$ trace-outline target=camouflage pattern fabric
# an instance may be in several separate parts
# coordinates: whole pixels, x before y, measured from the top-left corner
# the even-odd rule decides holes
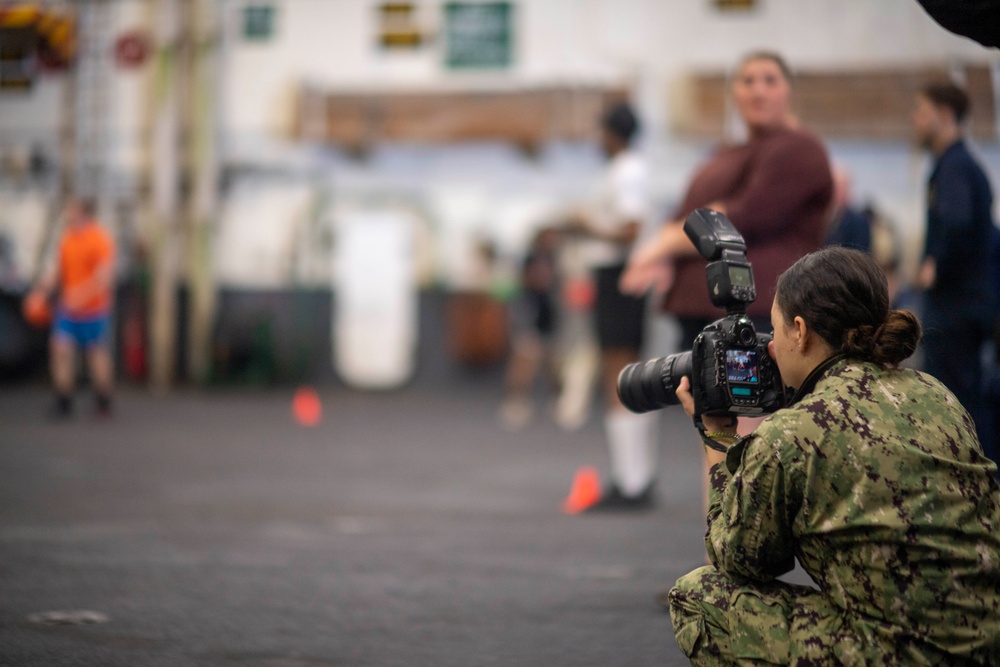
[[[996,465],[983,455],[970,417],[950,392],[931,376],[909,370],[886,370],[874,364],[845,360],[831,366],[802,400],[765,420],[754,433],[729,449],[726,462],[713,467],[706,541],[712,565],[682,577],[671,592],[671,614],[678,643],[695,665],[748,664],[843,665],[1000,665],[1000,488],[995,481]],[[796,557],[819,590],[774,580],[793,568]]]

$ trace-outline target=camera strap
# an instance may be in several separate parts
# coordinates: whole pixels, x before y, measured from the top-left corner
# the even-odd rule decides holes
[[[702,433],[701,438],[705,446],[717,452],[724,453],[728,452],[729,446],[723,444],[711,438],[706,434]]]
[[[847,352],[840,352],[828,358],[811,371],[799,389],[795,390],[791,398],[786,405],[790,406],[796,403],[807,395],[812,392],[822,375],[833,366],[840,361],[848,357]]]
[[[705,426],[700,417],[694,420],[696,428],[705,446],[717,452],[725,453],[731,445],[739,441],[740,437],[737,435],[732,435],[717,433],[707,433]],[[722,443],[714,438],[722,437],[733,438],[734,442],[727,445]],[[733,416],[734,424],[729,424],[732,426],[737,424],[737,418]]]

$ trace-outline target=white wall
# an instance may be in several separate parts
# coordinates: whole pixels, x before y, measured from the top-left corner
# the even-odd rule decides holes
[[[63,85],[64,77],[60,75],[47,75],[37,80],[31,91],[16,91],[0,93],[0,143],[9,145],[41,143],[50,144],[55,148],[60,116],[60,109],[64,101]]]
[[[398,87],[507,86],[589,82],[628,79],[638,82],[644,115],[663,122],[666,112],[665,99],[672,80],[685,70],[729,68],[741,54],[756,48],[777,49],[800,68],[841,68],[960,60],[985,61],[1000,59],[996,52],[943,30],[913,0],[761,0],[761,9],[750,13],[721,13],[707,0],[521,0],[515,7],[516,37],[515,62],[508,71],[475,73],[449,71],[443,64],[443,46],[440,39],[417,51],[388,53],[377,48],[377,0],[271,0],[278,13],[274,38],[262,43],[242,39],[239,15],[250,0],[224,0],[229,24],[225,124],[237,136],[286,134],[291,126],[295,87],[302,81],[348,89],[380,89]],[[422,20],[433,30],[443,13],[443,0],[419,2]]]

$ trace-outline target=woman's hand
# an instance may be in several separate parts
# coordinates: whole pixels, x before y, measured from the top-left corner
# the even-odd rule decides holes
[[[635,249],[630,257],[619,286],[623,292],[637,295],[641,295],[652,288],[655,292],[665,292],[672,286],[674,275],[674,262],[681,259],[698,255],[698,251],[685,233],[683,221],[674,221],[663,226],[655,237]]]
[[[724,416],[702,415],[701,419],[707,433],[718,434],[722,433],[737,437],[737,419],[733,416]],[[691,391],[690,380],[688,376],[683,376],[675,393],[684,411],[690,416],[694,417],[694,400]]]
[[[619,283],[619,288],[623,293],[641,296],[651,289],[657,293],[664,293],[672,286],[674,275],[674,256],[672,249],[677,243],[678,230],[683,235],[681,227],[676,224],[667,224],[655,237],[636,247],[631,254]]]
[[[619,288],[623,293],[641,296],[651,290],[658,295],[664,293],[672,286],[674,275],[673,262],[660,260],[630,262],[620,278]]]
[[[688,416],[694,417],[694,401],[691,392],[690,380],[688,376],[682,376],[675,393],[682,407]]]

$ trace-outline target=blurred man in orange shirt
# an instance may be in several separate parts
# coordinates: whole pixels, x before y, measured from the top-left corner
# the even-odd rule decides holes
[[[59,292],[50,345],[50,365],[56,396],[55,417],[69,417],[72,413],[72,399],[75,388],[76,350],[83,348],[96,400],[98,417],[110,418],[113,371],[109,344],[111,311],[113,300],[113,273],[115,246],[113,239],[95,218],[95,203],[89,199],[73,199],[66,208],[66,228],[60,241],[57,264],[42,279],[35,289],[48,295],[58,288]]]

